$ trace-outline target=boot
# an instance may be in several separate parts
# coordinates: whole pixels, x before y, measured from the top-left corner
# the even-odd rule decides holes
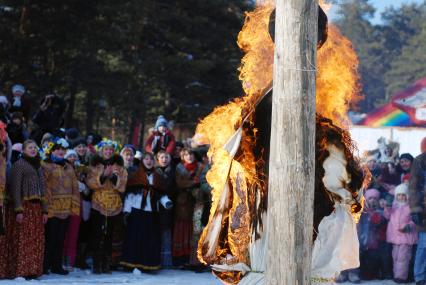
[[[90,268],[87,263],[86,260],[87,244],[85,243],[80,243],[82,244],[78,244],[77,255],[76,263],[75,266],[81,269],[88,269]]]
[[[102,273],[110,274],[112,273],[111,270],[111,258],[107,257],[106,258],[105,254],[102,262]]]
[[[95,252],[93,258],[93,268],[92,270],[94,274],[101,274],[102,272],[102,265],[101,254],[99,252]]]

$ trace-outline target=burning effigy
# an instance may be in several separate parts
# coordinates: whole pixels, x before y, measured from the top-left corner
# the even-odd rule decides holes
[[[274,10],[274,0],[258,1],[255,11],[247,13],[243,28],[238,37],[238,44],[245,53],[239,70],[245,96],[235,99],[226,105],[218,107],[198,124],[196,133],[208,141],[210,147],[208,155],[213,165],[207,174],[207,180],[212,188],[212,204],[209,220],[199,240],[198,257],[201,262],[211,265],[214,274],[226,284],[262,284],[266,261],[266,227],[268,186],[267,184],[272,105],[271,101],[274,54],[273,28]],[[361,190],[368,172],[361,168],[355,153],[356,148],[347,130],[349,125],[346,114],[350,106],[360,100],[357,69],[358,61],[350,41],[344,37],[334,25],[328,23],[324,12],[319,6],[319,25],[317,81],[316,157],[314,213],[312,275],[316,278],[333,278],[342,270],[358,266],[359,261],[354,252],[358,250],[355,223],[362,209],[362,197]],[[339,256],[330,255],[329,250],[336,246],[340,248]],[[340,232],[323,232],[324,226]]]

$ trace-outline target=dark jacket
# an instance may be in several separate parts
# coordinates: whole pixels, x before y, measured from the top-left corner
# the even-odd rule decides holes
[[[23,212],[23,201],[36,200],[41,201],[44,213],[47,213],[47,204],[45,198],[45,188],[44,177],[42,169],[40,165],[35,166],[24,158],[20,158],[19,160],[14,163],[12,167],[10,176],[11,178],[11,182],[9,191],[14,203],[15,212]]]
[[[409,185],[409,198],[410,208],[412,213],[412,217],[417,226],[419,231],[426,231],[426,199],[425,195],[426,177],[426,153],[423,153],[415,158],[412,165],[410,178]]]

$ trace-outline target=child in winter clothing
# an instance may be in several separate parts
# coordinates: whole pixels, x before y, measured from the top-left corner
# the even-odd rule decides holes
[[[175,146],[175,140],[174,136],[168,128],[168,123],[164,116],[160,115],[157,120],[155,126],[154,131],[151,133],[146,142],[145,151],[155,154],[161,150],[164,150],[172,156]]]
[[[367,280],[379,278],[386,278],[386,269],[381,259],[381,255],[383,254],[383,245],[385,241],[385,236],[381,233],[385,232],[387,221],[382,210],[379,207],[380,192],[376,189],[372,188],[366,191],[365,196],[366,203],[365,208],[361,216],[358,227],[358,232],[360,243],[360,269],[362,278]]]
[[[395,189],[395,199],[392,208],[385,208],[385,217],[390,219],[387,230],[386,237],[388,242],[393,244],[393,249],[392,253],[393,259],[393,263],[394,281],[397,283],[405,283],[407,279],[410,261],[412,253],[412,247],[417,241],[417,234],[415,225],[411,218],[410,212],[410,208],[408,204],[408,187],[405,183],[398,185]]]

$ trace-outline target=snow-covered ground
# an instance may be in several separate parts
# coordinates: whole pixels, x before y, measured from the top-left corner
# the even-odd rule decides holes
[[[53,285],[87,285],[110,284],[120,284],[155,285],[175,285],[179,284],[186,285],[218,285],[223,284],[210,273],[196,273],[188,271],[172,270],[162,270],[155,274],[147,274],[138,272],[130,273],[115,272],[112,274],[93,275],[88,271],[81,271],[73,272],[66,276],[62,276],[54,274],[46,275],[36,280],[27,281],[21,277],[14,280],[4,280],[0,281],[0,285],[14,285],[18,284],[31,285],[40,285],[44,284]],[[395,285],[394,281],[386,280],[387,281],[378,280],[376,281],[364,281],[360,284],[373,285]],[[350,285],[354,283],[339,283],[342,285]],[[415,283],[406,283],[410,285]],[[282,285],[286,284],[278,284]]]
[[[129,273],[115,272],[112,274],[92,275],[89,271],[83,271],[73,272],[66,276],[62,276],[54,274],[45,275],[35,280],[26,281],[24,278],[18,278],[14,280],[4,280],[0,281],[0,285],[17,285],[15,284],[36,285],[46,284],[53,285],[77,285],[110,284],[127,284],[150,285],[175,285],[179,284],[188,285],[218,285],[223,284],[210,273],[196,273],[188,271],[170,270],[162,270],[155,274],[147,274],[138,272],[137,274]]]

